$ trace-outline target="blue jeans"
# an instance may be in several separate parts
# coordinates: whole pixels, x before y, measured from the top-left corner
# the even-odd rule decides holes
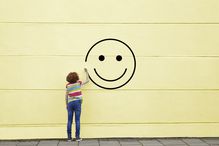
[[[72,139],[72,134],[71,136],[72,127],[73,115],[75,112],[75,121],[76,129],[75,136],[76,138],[80,138],[80,123],[81,107],[81,100],[76,100],[74,101],[73,101],[69,103],[68,104],[68,118],[67,129],[68,139]]]

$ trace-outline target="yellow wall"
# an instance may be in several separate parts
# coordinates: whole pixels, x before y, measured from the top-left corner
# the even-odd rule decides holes
[[[106,1],[100,0],[87,1],[79,0],[0,0],[0,125],[0,139],[35,138],[66,138],[66,122],[67,116],[64,99],[65,89],[65,77],[69,71],[78,71],[84,80],[83,69],[86,65],[84,61],[86,53],[93,44],[102,39],[110,37],[119,39],[127,43],[135,53],[137,61],[137,67],[133,79],[125,86],[116,90],[105,90],[97,87],[91,81],[83,90],[84,98],[81,121],[82,125],[81,133],[83,137],[177,137],[191,137],[219,136],[219,75],[219,24],[219,0],[119,0],[110,0]]]

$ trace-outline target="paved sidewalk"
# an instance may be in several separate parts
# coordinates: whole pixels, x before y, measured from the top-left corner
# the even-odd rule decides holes
[[[219,146],[219,137],[217,138],[128,138],[120,138],[100,139],[84,139],[83,141],[79,142],[68,142],[65,140],[26,140],[6,141],[0,141],[0,146]]]

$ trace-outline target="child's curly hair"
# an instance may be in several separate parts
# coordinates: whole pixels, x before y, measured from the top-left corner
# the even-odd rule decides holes
[[[79,79],[79,77],[77,73],[75,72],[71,72],[67,75],[66,80],[67,82],[72,83],[76,83]]]

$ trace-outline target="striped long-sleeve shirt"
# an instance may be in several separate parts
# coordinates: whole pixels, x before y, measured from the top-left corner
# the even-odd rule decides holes
[[[75,82],[77,83],[68,83],[66,86],[67,95],[68,97],[67,96],[68,103],[72,101],[79,100],[83,99],[82,98],[82,94],[81,89],[82,82],[80,81]]]

